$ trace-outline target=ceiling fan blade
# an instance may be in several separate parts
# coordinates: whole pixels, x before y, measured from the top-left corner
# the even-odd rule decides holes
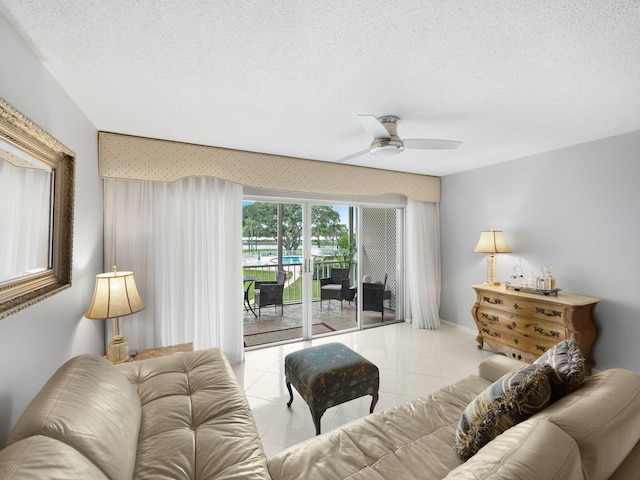
[[[358,115],[359,120],[365,129],[375,138],[390,138],[390,134],[384,126],[378,119],[378,118],[372,115]]]
[[[403,142],[405,148],[410,149],[440,150],[455,149],[459,147],[463,143],[458,141],[443,140],[431,139],[404,139]]]
[[[348,161],[352,159],[363,155],[367,153],[369,153],[369,149],[366,149],[353,154],[343,158],[337,161],[339,163],[343,163]]]

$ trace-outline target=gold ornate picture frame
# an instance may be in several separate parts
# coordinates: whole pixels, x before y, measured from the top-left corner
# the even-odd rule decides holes
[[[39,163],[52,173],[49,211],[42,213],[49,217],[48,248],[48,264],[34,272],[29,271],[19,272],[8,279],[0,280],[0,320],[71,286],[72,268],[74,195],[75,154],[70,150],[7,103],[0,98],[0,140],[9,150],[13,150],[30,162]],[[0,225],[8,239],[15,234],[13,225]],[[0,203],[0,209],[9,207]],[[0,153],[6,153],[3,148]]]

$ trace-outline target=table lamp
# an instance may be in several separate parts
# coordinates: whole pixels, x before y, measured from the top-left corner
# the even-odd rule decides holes
[[[144,306],[136,287],[133,272],[117,272],[115,265],[112,272],[97,275],[93,298],[90,306],[85,316],[90,319],[113,319],[113,338],[108,347],[107,358],[113,363],[121,363],[129,360],[129,347],[128,342],[122,335],[122,316],[132,314],[142,310]]]
[[[488,253],[489,255],[487,259],[487,279],[485,283],[487,285],[499,285],[500,283],[496,281],[497,261],[494,254],[497,253],[512,253],[505,240],[502,231],[496,230],[492,230],[488,231],[483,231],[480,233],[480,237],[473,251],[476,253]]]

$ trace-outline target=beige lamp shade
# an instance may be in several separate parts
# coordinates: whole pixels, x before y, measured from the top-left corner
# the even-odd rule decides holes
[[[512,253],[504,238],[503,231],[495,230],[488,231],[483,231],[480,233],[480,237],[473,251],[476,253]]]
[[[93,299],[89,308],[85,315],[88,319],[106,319],[124,316],[140,311],[145,308],[136,286],[133,272],[118,272],[117,271],[97,275]]]
[[[112,319],[113,327],[113,340],[109,343],[107,351],[107,358],[114,363],[120,363],[130,360],[128,342],[122,334],[122,317],[143,310],[144,306],[136,286],[133,273],[125,271],[118,273],[114,265],[114,272],[97,275],[93,299],[89,308],[85,315],[88,319]]]
[[[490,285],[497,285],[501,284],[497,280],[497,262],[494,253],[512,253],[511,249],[507,245],[502,231],[496,230],[491,230],[489,231],[483,231],[480,233],[480,237],[473,251],[477,253],[488,253],[487,262],[487,279],[485,284]]]

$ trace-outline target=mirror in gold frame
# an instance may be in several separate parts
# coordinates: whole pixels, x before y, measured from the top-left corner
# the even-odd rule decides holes
[[[60,291],[71,286],[75,154],[0,98],[0,184],[2,188],[0,194],[0,304],[0,320]]]

